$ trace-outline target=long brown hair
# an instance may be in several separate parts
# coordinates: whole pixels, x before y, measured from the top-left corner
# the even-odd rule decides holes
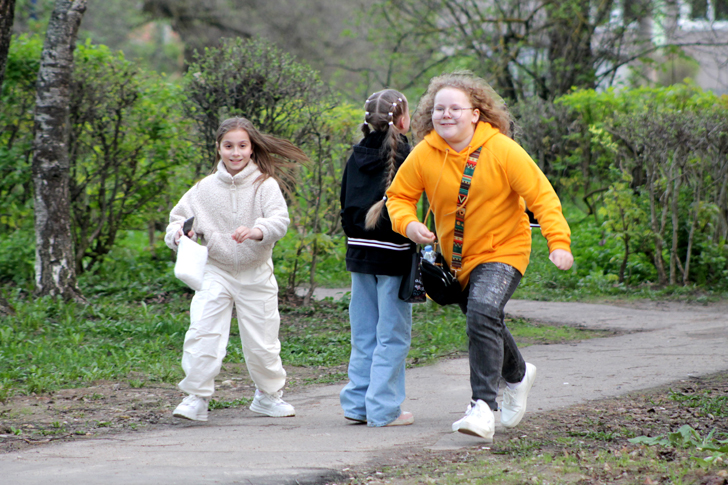
[[[406,98],[401,92],[391,89],[385,89],[371,95],[366,101],[364,106],[365,112],[365,121],[360,128],[366,137],[371,133],[370,125],[376,131],[386,133],[382,146],[383,150],[387,157],[387,164],[385,176],[383,182],[384,187],[388,188],[391,184],[397,171],[396,158],[399,146],[399,132],[395,126],[403,116],[408,113],[408,103]],[[384,198],[374,204],[368,211],[365,220],[365,229],[373,229],[379,220],[384,206]]]
[[[469,71],[457,71],[432,78],[425,94],[421,99],[412,120],[412,129],[417,139],[422,140],[428,133],[434,129],[432,121],[432,111],[434,107],[434,98],[441,89],[449,87],[461,90],[467,95],[473,107],[480,111],[479,120],[489,123],[507,137],[511,135],[511,116],[505,104],[486,81]]]
[[[295,184],[295,164],[290,161],[304,163],[309,161],[308,156],[300,149],[287,140],[263,133],[257,130],[248,119],[241,117],[235,117],[224,120],[220,125],[216,134],[216,160],[211,173],[215,173],[220,160],[219,145],[223,137],[230,131],[243,130],[249,135],[253,150],[251,158],[262,173],[260,177],[255,180],[261,182],[270,177],[277,181],[283,190],[290,194]]]

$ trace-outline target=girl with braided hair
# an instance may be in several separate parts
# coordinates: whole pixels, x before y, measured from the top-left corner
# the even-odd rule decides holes
[[[411,413],[402,411],[400,407],[405,397],[405,359],[410,348],[412,316],[411,304],[398,298],[398,292],[403,276],[408,272],[415,246],[405,237],[394,232],[385,206],[384,195],[399,167],[410,152],[410,146],[404,134],[409,130],[410,120],[407,100],[403,94],[393,89],[388,89],[372,94],[364,104],[365,116],[362,128],[364,139],[354,146],[343,175],[340,201],[342,226],[347,237],[346,267],[352,277],[351,303],[349,309],[351,328],[351,353],[348,371],[349,381],[340,394],[340,400],[346,419],[374,427],[412,424],[415,420]]]

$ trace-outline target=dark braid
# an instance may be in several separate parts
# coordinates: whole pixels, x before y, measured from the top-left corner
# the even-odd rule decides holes
[[[377,131],[385,133],[385,137],[382,146],[382,151],[387,157],[387,165],[384,180],[384,187],[388,188],[391,184],[397,171],[396,158],[399,146],[399,133],[395,125],[407,111],[407,100],[403,94],[395,90],[388,89],[372,94],[365,103],[365,121],[361,128],[366,137],[371,133],[370,125]],[[365,221],[365,229],[373,229],[379,220],[385,204],[384,198],[377,202],[368,210]]]

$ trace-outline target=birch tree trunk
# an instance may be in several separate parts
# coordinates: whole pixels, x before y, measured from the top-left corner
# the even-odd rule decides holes
[[[11,38],[14,19],[15,0],[0,0],[0,88],[2,87]]]
[[[55,296],[84,301],[77,287],[71,231],[69,180],[70,165],[68,152],[70,85],[73,67],[73,53],[79,27],[87,5],[87,0],[55,0],[55,6],[47,30],[37,82],[34,146],[32,166],[34,189],[35,229],[36,237],[36,256],[35,269],[37,294]]]

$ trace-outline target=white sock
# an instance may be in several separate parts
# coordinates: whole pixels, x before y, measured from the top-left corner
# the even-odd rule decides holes
[[[507,387],[512,390],[516,390],[521,383],[521,382],[516,383],[512,383],[506,382]]]

